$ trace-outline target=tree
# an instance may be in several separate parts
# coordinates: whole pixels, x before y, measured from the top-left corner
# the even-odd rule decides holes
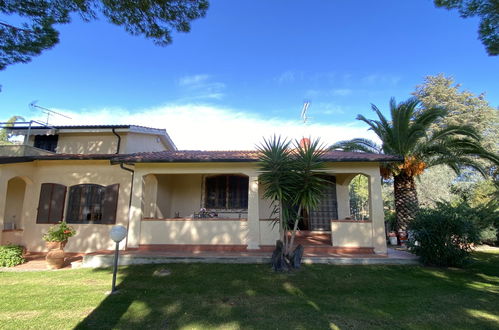
[[[499,3],[495,0],[434,0],[435,5],[438,7],[442,7],[450,10],[453,9],[457,9],[462,17],[465,18],[477,16],[480,17],[480,23],[478,32],[479,38],[484,45],[488,54],[492,56],[499,54]]]
[[[133,35],[142,35],[153,40],[155,44],[163,46],[172,43],[171,31],[190,32],[190,21],[204,16],[208,8],[208,0],[144,0],[140,1],[126,0],[45,0],[30,1],[20,0],[5,0],[0,2],[0,14],[20,23],[7,23],[0,19],[0,71],[10,64],[29,62],[33,56],[39,55],[43,51],[51,48],[59,42],[59,32],[55,29],[55,24],[67,24],[75,14],[80,16],[85,21],[95,20],[100,16],[104,16],[112,23],[124,27],[125,30]],[[15,17],[20,17],[16,21]]]
[[[447,115],[440,120],[429,129],[433,131],[452,125],[470,125],[482,135],[482,147],[494,153],[499,153],[499,110],[491,106],[487,101],[484,94],[476,95],[466,90],[462,90],[460,85],[455,83],[452,78],[440,74],[435,76],[427,76],[422,84],[417,86],[413,95],[419,99],[423,108],[430,108],[440,105],[448,110]],[[437,173],[425,173],[421,179],[428,185],[427,189],[420,184],[418,192],[425,190],[441,199],[448,201],[465,198],[475,198],[471,196],[464,196],[471,192],[479,191],[476,188],[484,184],[488,185],[479,174],[467,173],[458,177],[446,175],[446,184],[436,183],[437,176],[445,175],[441,170]],[[493,173],[499,171],[494,165],[484,160],[478,160],[492,176],[485,181],[494,181]],[[498,189],[497,184],[490,186]]]
[[[0,131],[0,145],[8,145],[12,144],[9,140],[9,136],[6,129],[5,128],[1,128]],[[15,122],[20,121],[24,121],[24,118],[20,116],[12,116],[6,123],[4,126],[6,127],[10,127],[14,125]]]
[[[289,140],[274,136],[270,139],[265,139],[258,149],[261,154],[259,162],[260,173],[259,180],[264,189],[263,197],[272,201],[273,209],[273,214],[277,216],[280,239],[284,244],[282,255],[289,265],[295,236],[301,216],[304,212],[309,213],[309,211],[317,207],[321,199],[323,190],[327,182],[321,176],[321,171],[325,166],[321,158],[327,149],[322,146],[319,140],[303,139],[301,143],[296,141],[292,144]]]
[[[375,120],[368,119],[361,115],[356,118],[368,124],[381,141],[383,145],[377,146],[373,141],[362,139],[356,139],[348,141],[341,141],[335,144],[330,148],[351,151],[378,151],[385,154],[402,156],[404,162],[383,164],[380,169],[384,178],[393,177],[395,206],[398,228],[406,230],[408,223],[414,219],[419,209],[415,178],[423,173],[426,168],[438,165],[447,165],[458,174],[463,166],[474,168],[484,174],[486,170],[475,160],[478,156],[499,164],[499,157],[483,148],[480,143],[480,135],[470,126],[451,125],[434,131],[430,131],[431,126],[446,116],[447,112],[444,108],[419,108],[420,101],[415,98],[411,98],[398,104],[393,97],[390,102],[391,121],[387,119],[376,106],[372,104],[372,109],[377,115],[379,119]]]
[[[461,85],[455,83],[452,78],[440,74],[438,75],[425,77],[423,84],[416,86],[416,90],[412,94],[421,101],[422,108],[427,108],[444,107],[448,114],[431,127],[432,130],[443,128],[450,125],[470,125],[482,135],[482,143],[485,148],[494,152],[499,152],[499,124],[499,110],[491,106],[487,101],[484,94],[476,95],[466,90],[461,91]]]

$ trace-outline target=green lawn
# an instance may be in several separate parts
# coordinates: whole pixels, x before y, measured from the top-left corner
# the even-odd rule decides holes
[[[110,296],[105,295],[111,283],[111,269],[89,269],[16,273],[10,272],[0,273],[0,329],[66,329],[125,328],[178,329],[325,329],[376,328],[445,329],[449,328],[484,329],[499,328],[499,256],[497,252],[475,252],[473,263],[464,270],[431,268],[415,266],[335,266],[321,265],[305,266],[301,271],[290,274],[276,274],[266,265],[175,264],[122,267],[118,278],[120,293]],[[165,268],[172,270],[172,275],[161,278],[151,277],[154,270]]]

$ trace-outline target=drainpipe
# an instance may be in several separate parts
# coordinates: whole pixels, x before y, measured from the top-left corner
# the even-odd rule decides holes
[[[115,153],[115,154],[119,154],[120,150],[121,141],[121,137],[120,135],[116,133],[114,126],[112,129],[112,133],[116,136],[118,140],[117,145],[117,149]],[[120,168],[124,169],[126,168],[122,167]],[[121,163],[120,165],[122,165]]]
[[[132,173],[132,175],[130,187],[130,194],[128,208],[129,212],[128,215],[130,214],[130,210],[132,201],[132,197],[134,182],[134,177],[135,171],[132,169],[125,167],[123,163],[120,163],[120,168],[124,170]],[[127,234],[125,248],[125,250],[128,244],[128,239],[129,221],[129,217],[126,225],[127,229]]]

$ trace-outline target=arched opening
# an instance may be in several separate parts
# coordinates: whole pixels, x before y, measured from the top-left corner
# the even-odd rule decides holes
[[[369,179],[366,175],[362,174],[358,174],[351,180],[348,186],[349,196],[350,216],[352,220],[370,220],[369,197]]]
[[[26,183],[21,177],[16,177],[9,180],[7,188],[6,201],[4,213],[4,230],[13,230],[22,228],[23,218],[22,219],[24,201],[26,188]]]

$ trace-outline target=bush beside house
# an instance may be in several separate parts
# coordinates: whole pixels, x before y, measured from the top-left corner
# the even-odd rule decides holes
[[[25,260],[23,257],[23,249],[21,246],[13,245],[6,245],[4,246],[0,246],[0,267],[12,267],[21,264],[25,262]]]

